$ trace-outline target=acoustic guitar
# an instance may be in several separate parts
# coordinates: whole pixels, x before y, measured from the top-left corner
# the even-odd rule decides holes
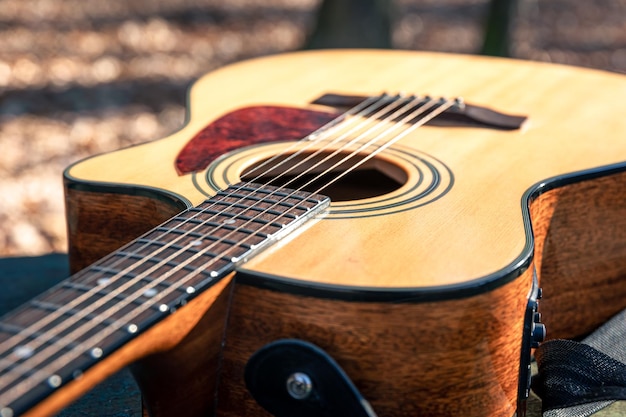
[[[158,141],[83,160],[66,169],[65,181],[71,267],[77,273],[0,321],[0,417],[52,415],[117,370],[130,365],[151,416],[379,415],[384,416],[523,416],[528,386],[531,350],[544,339],[584,335],[626,306],[626,78],[621,75],[555,65],[492,58],[397,51],[336,51],[302,52],[261,58],[231,65],[202,77],[190,90],[188,122],[180,131]]]

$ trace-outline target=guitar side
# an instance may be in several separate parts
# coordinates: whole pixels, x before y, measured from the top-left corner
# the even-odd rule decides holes
[[[238,66],[201,80],[192,92],[190,122],[183,130],[164,140],[85,161],[69,170],[66,179],[70,238],[74,269],[84,266],[204,197],[193,175],[176,175],[173,160],[194,133],[226,111],[261,103],[306,107],[319,93],[341,89],[363,94],[383,88],[462,95],[492,107],[530,116],[530,126],[517,134],[457,128],[453,139],[445,130],[430,129],[400,146],[444,159],[458,177],[463,176],[472,186],[459,182],[442,205],[421,207],[417,217],[391,212],[386,232],[414,251],[397,256],[398,246],[373,244],[386,230],[375,226],[376,216],[353,219],[325,219],[245,265],[234,284],[222,362],[222,382],[218,390],[219,415],[263,414],[240,381],[247,357],[265,343],[288,336],[314,341],[336,358],[381,415],[486,415],[511,415],[516,407],[523,318],[535,266],[546,295],[541,304],[551,337],[584,334],[624,306],[626,266],[624,203],[626,144],[608,139],[593,146],[579,137],[604,134],[597,129],[611,120],[610,130],[626,131],[626,127],[604,114],[591,130],[575,132],[565,121],[546,127],[553,118],[595,120],[595,109],[557,111],[554,105],[539,106],[540,101],[523,98],[532,85],[543,96],[582,76],[582,84],[606,82],[606,100],[626,89],[622,78],[578,70],[487,60],[396,52],[302,53]],[[166,381],[184,357],[172,355],[167,366],[168,354],[159,354],[159,360],[149,359],[135,367],[153,415],[166,415],[189,400],[172,395],[172,387],[149,383],[154,376]],[[275,89],[278,80],[312,65],[330,73],[328,86],[312,86],[306,77],[291,86]],[[225,98],[217,90],[227,80],[245,79],[252,67],[276,83],[245,82]],[[537,154],[542,138],[559,133],[573,136],[572,155],[555,158],[551,154],[568,143],[562,138],[543,147],[546,154]],[[240,153],[221,158],[208,168],[227,178],[244,170],[235,163]],[[460,240],[446,245],[452,236],[443,225],[451,220],[469,220]],[[578,287],[592,300],[611,300],[592,312],[579,310]],[[375,76],[340,77],[344,70],[357,67],[377,68],[382,73]],[[386,159],[412,177],[411,164],[395,154]],[[467,78],[478,77],[471,85],[451,76],[462,63]],[[506,71],[512,78],[497,88],[487,81]],[[491,166],[482,168],[469,162],[486,152]],[[336,254],[317,241],[331,235]],[[271,150],[262,147],[249,154],[257,161]],[[194,332],[178,349],[199,344]],[[106,166],[121,167],[105,179],[100,176]],[[446,221],[434,220],[438,210],[451,213]],[[446,288],[471,288],[452,295]],[[414,81],[414,68],[421,68],[419,82]],[[280,259],[303,259],[295,266]],[[392,260],[366,264],[372,257]],[[348,231],[358,235],[355,239],[342,239]],[[206,400],[203,410],[210,410],[216,405]],[[503,219],[490,226],[485,218]],[[171,385],[183,384],[179,376]],[[194,400],[202,395],[193,389]],[[340,209],[351,202],[335,204]]]

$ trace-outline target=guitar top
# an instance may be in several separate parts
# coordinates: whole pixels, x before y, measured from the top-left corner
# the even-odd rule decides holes
[[[163,140],[83,161],[66,171],[70,180],[96,184],[102,182],[156,188],[173,194],[193,206],[218,190],[239,181],[246,168],[280,154],[287,146],[285,142],[247,143],[193,172],[182,172],[176,158],[185,157],[184,148],[212,122],[247,108],[282,107],[332,114],[338,108],[311,103],[328,93],[364,96],[401,93],[464,99],[468,104],[482,106],[504,114],[527,117],[518,129],[460,126],[449,128],[426,125],[413,130],[368,161],[369,169],[392,184],[354,199],[331,195],[332,205],[324,219],[284,244],[276,246],[242,267],[253,272],[326,286],[349,287],[381,291],[412,289],[457,294],[464,288],[477,288],[517,274],[527,264],[532,252],[531,230],[524,214],[529,191],[547,179],[626,162],[626,140],[614,133],[626,131],[622,105],[626,90],[626,81],[619,75],[553,65],[478,57],[392,51],[328,51],[296,53],[239,63],[205,76],[193,88],[189,97],[189,120],[184,128]],[[202,139],[221,150],[215,131]],[[314,145],[303,152],[312,152],[328,145]],[[266,121],[267,113],[255,116]],[[311,131],[315,126],[305,126],[303,131]]]

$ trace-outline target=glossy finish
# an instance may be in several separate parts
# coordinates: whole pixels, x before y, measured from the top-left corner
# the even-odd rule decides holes
[[[208,384],[204,395],[192,381],[202,377],[196,368],[172,372],[183,356],[164,353],[182,339],[164,342],[158,327],[138,345],[129,346],[117,364],[137,360],[158,347],[159,357],[146,368],[173,377],[171,385],[149,388],[149,408],[154,415],[166,415],[173,410],[192,417],[202,415],[192,402],[205,395],[203,413],[210,411],[216,394],[221,415],[262,415],[246,391],[241,378],[247,357],[257,348],[279,337],[298,337],[315,343],[333,356],[380,415],[485,416],[511,417],[516,407],[523,320],[535,264],[540,274],[549,336],[554,322],[559,336],[586,330],[616,309],[624,307],[624,169],[601,168],[626,162],[626,122],[622,100],[626,93],[626,79],[619,75],[550,65],[474,57],[394,51],[325,51],[283,55],[240,63],[207,75],[192,88],[189,124],[164,140],[87,160],[72,167],[66,174],[70,184],[95,184],[92,195],[83,188],[69,193],[69,221],[87,225],[91,214],[97,215],[103,239],[127,234],[113,209],[106,211],[106,199],[97,199],[97,185],[104,181],[135,189],[164,189],[195,205],[229,183],[236,183],[244,170],[285,150],[285,144],[261,144],[232,151],[200,173],[181,175],[175,168],[177,154],[208,124],[239,109],[262,105],[329,111],[309,104],[328,91],[359,95],[406,91],[452,97],[507,113],[529,116],[522,129],[505,132],[491,129],[424,127],[401,140],[372,160],[371,167],[401,184],[396,190],[363,199],[333,202],[327,216],[243,265],[246,283],[234,280],[220,374],[208,365],[222,340],[209,342],[187,326],[176,332],[190,336],[181,347],[187,358],[200,358],[210,376],[218,375],[219,384]],[[203,303],[190,304],[180,311],[198,319],[209,315],[210,301],[223,297],[212,293]],[[387,299],[336,297],[321,290],[333,287],[341,292],[391,294]],[[314,291],[282,291],[267,278],[278,277]],[[85,239],[81,227],[75,227],[72,242],[82,254],[94,238]],[[570,173],[579,173],[553,189],[536,186],[548,178],[559,178]],[[151,223],[133,209],[126,222]],[[579,306],[587,293],[591,297],[594,314]],[[427,185],[443,185],[435,200]],[[587,178],[586,173],[597,168],[607,174]],[[100,202],[100,210],[90,210],[90,198]],[[218,319],[210,335],[223,334]],[[451,294],[471,286],[472,292]],[[178,322],[162,329],[179,329]],[[251,284],[254,276],[264,283]]]

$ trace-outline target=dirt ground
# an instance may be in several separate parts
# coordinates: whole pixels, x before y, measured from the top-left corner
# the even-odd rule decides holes
[[[23,256],[66,251],[65,229],[61,173],[68,164],[87,156],[159,138],[180,127],[184,118],[185,92],[192,81],[204,73],[234,61],[301,48],[316,19],[317,0],[0,0],[0,214],[0,256]],[[626,73],[626,0],[519,0],[513,34],[512,55],[519,58],[566,63]],[[395,48],[473,53],[480,50],[488,0],[397,0],[392,3],[392,43]]]

